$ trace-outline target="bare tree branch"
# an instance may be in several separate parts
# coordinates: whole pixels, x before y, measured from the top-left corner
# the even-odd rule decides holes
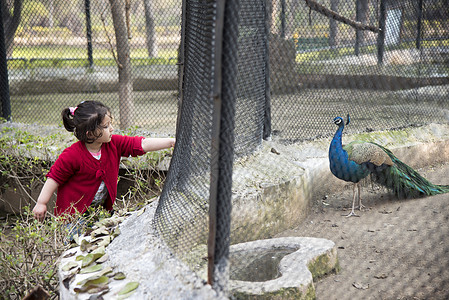
[[[377,33],[381,30],[379,28],[361,23],[347,18],[339,14],[312,0],[304,0],[306,4],[310,9],[315,11],[328,17],[341,22],[348,25],[360,30],[368,30]]]
[[[130,25],[130,16],[131,0],[126,0],[125,5],[125,12],[126,22],[128,37],[129,40],[130,38],[131,40],[132,36]]]

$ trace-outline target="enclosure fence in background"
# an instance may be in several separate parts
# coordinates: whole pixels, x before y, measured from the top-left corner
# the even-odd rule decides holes
[[[60,124],[60,113],[63,108],[75,105],[84,100],[98,100],[111,107],[117,125],[124,127],[136,126],[151,129],[155,132],[174,134],[176,123],[178,106],[177,101],[177,59],[181,26],[181,1],[171,0],[160,0],[130,1],[128,6],[122,5],[125,1],[93,1],[89,0],[69,1],[24,1],[2,1],[3,6],[10,91],[11,117],[13,122],[31,123],[46,125]],[[119,80],[119,72],[128,66],[120,60],[122,56],[130,58],[129,75],[127,80]],[[119,124],[125,112],[132,124]],[[119,92],[123,83],[128,94],[124,96]],[[113,18],[113,14],[117,9],[122,10],[117,14],[123,18]],[[121,29],[116,29],[114,22],[122,24]],[[120,111],[120,103],[126,103],[125,107]],[[117,41],[117,35],[125,38]],[[17,2],[22,5],[14,6]]]
[[[351,115],[351,124],[344,129],[346,133],[369,132],[449,122],[449,12],[445,0],[272,0],[256,0],[224,1],[197,1],[145,0],[132,1],[128,11],[122,12],[127,31],[131,71],[128,99],[132,104],[132,125],[155,133],[176,134],[177,143],[154,223],[157,230],[176,255],[203,277],[207,268],[209,228],[212,196],[231,198],[232,165],[221,166],[219,162],[238,161],[259,150],[267,138],[286,144],[332,136],[335,131],[333,117]],[[59,124],[61,109],[87,99],[98,100],[110,106],[116,119],[120,121],[121,109],[118,51],[122,51],[116,41],[113,17],[114,1],[23,1],[20,23],[10,38],[14,22],[12,6],[3,6],[11,111],[11,121],[47,125]],[[264,232],[242,233],[228,224],[231,207],[217,207],[216,224],[222,222],[224,230],[216,233],[222,245],[251,240]],[[217,179],[223,184],[223,191],[213,186]],[[225,245],[221,254],[213,254],[226,258],[227,250]],[[223,100],[221,106],[216,105],[215,99]]]

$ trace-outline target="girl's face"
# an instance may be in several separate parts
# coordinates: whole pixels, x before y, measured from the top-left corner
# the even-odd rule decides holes
[[[105,143],[107,143],[111,141],[112,135],[112,133],[114,129],[112,125],[112,119],[110,115],[111,114],[107,114],[104,119],[100,126],[101,131],[102,135],[94,142]]]

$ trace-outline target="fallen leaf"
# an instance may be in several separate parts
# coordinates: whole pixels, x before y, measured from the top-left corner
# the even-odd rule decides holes
[[[106,254],[104,255],[98,259],[95,261],[100,264],[103,263],[109,259],[109,258],[108,254]]]
[[[105,255],[105,248],[106,247],[102,246],[100,247],[99,247],[90,253],[94,256],[94,259],[96,260],[104,255]]]
[[[118,280],[122,280],[126,278],[125,274],[123,272],[119,272],[114,275],[113,279]]]
[[[77,261],[82,261],[83,260],[85,256],[83,255],[79,255],[74,259]]]
[[[88,252],[92,250],[93,245],[89,242],[87,240],[83,239],[80,244],[80,250],[83,252]]]
[[[99,271],[103,269],[102,265],[98,264],[93,264],[95,265],[92,265],[86,268],[82,268],[80,272],[80,274],[92,273],[95,272]]]
[[[280,155],[280,151],[279,153],[275,148],[271,148],[271,152],[276,154],[279,155]]]
[[[121,233],[119,228],[117,226],[112,234],[112,237],[115,238],[116,237]]]
[[[91,234],[90,234],[92,238],[96,238],[94,237],[109,235],[109,231],[107,230],[106,226],[102,226],[98,228],[91,232]]]
[[[108,274],[112,272],[113,270],[112,268],[108,266],[109,267],[104,268],[104,269],[96,275],[100,276],[103,276]],[[109,275],[108,277],[110,277]]]
[[[77,285],[83,286],[87,284],[101,284],[106,283],[110,280],[109,279],[107,276],[101,275],[103,276],[95,275],[90,277],[89,277],[77,283]]]
[[[75,287],[74,290],[77,293],[84,293],[86,292],[91,294],[101,292],[109,289],[108,285],[109,278],[105,276],[103,276],[92,280],[88,280],[80,287]]]
[[[94,260],[94,258],[93,254],[90,253],[88,254],[87,255],[83,257],[82,262],[82,268],[89,266]]]
[[[87,293],[91,294],[95,294],[103,292],[105,292],[109,291],[109,288],[107,284],[105,285],[94,285],[90,287],[87,289]]]
[[[141,209],[139,212],[138,210],[137,217],[141,215],[145,212],[145,208]]]
[[[79,246],[80,245],[79,236],[80,235],[77,234],[73,235],[72,240],[73,238],[73,240],[76,244],[77,245]]]
[[[90,253],[85,256],[84,255],[81,259],[82,263],[82,267],[84,267],[88,266],[99,259],[100,258],[105,254],[105,248],[103,247],[99,247]],[[78,256],[77,259],[78,261]]]
[[[62,267],[62,271],[69,271],[77,267],[78,267],[78,263],[74,262],[68,262],[67,264]]]
[[[128,282],[118,293],[119,296],[121,296],[129,294],[135,290],[139,285],[139,283],[137,282]]]
[[[94,249],[100,248],[102,247],[106,247],[112,240],[111,236],[107,235],[109,236],[105,236],[99,237],[92,241],[93,244],[96,244],[96,247]]]
[[[352,285],[356,288],[358,289],[365,290],[369,288],[369,284],[366,284],[358,282],[354,282]]]

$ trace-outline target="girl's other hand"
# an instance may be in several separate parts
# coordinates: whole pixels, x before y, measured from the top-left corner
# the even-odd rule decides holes
[[[34,218],[42,222],[45,218],[45,217],[47,210],[47,205],[45,204],[37,203],[33,209],[33,212]]]

